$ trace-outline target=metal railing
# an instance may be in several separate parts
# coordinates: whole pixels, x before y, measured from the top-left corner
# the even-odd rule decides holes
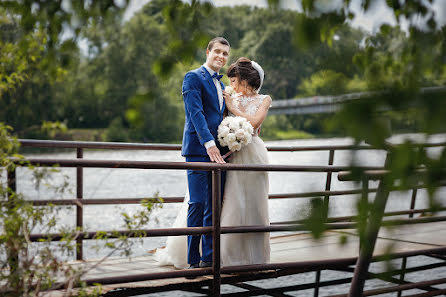
[[[23,147],[56,148],[69,148],[76,149],[76,159],[27,159],[31,165],[44,166],[76,167],[76,199],[50,200],[33,200],[34,205],[44,205],[49,203],[63,205],[76,205],[76,226],[81,231],[77,239],[78,251],[76,258],[80,261],[83,257],[82,240],[95,239],[96,232],[82,232],[84,223],[83,218],[83,205],[99,204],[136,204],[148,198],[100,199],[83,199],[83,168],[117,168],[140,169],[161,169],[184,170],[191,169],[212,171],[213,195],[213,227],[172,228],[143,230],[146,237],[159,236],[168,236],[202,234],[213,234],[213,267],[204,269],[171,271],[172,272],[153,273],[114,278],[90,279],[86,282],[90,284],[97,283],[108,284],[117,282],[122,283],[143,280],[190,276],[213,275],[212,286],[212,296],[220,296],[221,273],[286,269],[301,270],[309,269],[316,272],[316,281],[314,287],[314,295],[317,296],[320,285],[320,271],[329,267],[345,267],[356,263],[357,258],[322,261],[252,265],[225,267],[220,267],[220,235],[227,233],[260,232],[295,231],[308,230],[302,221],[273,223],[269,226],[220,227],[220,203],[218,203],[220,195],[220,176],[222,170],[261,171],[312,172],[326,173],[325,191],[316,192],[294,193],[284,194],[270,194],[269,199],[302,198],[324,196],[324,204],[328,209],[330,197],[362,193],[365,189],[353,189],[342,191],[331,191],[332,174],[350,170],[349,166],[334,166],[335,151],[359,149],[373,149],[368,146],[339,145],[333,146],[269,146],[267,151],[276,152],[328,151],[328,166],[267,165],[257,165],[169,162],[134,161],[112,160],[83,160],[84,149],[164,150],[181,150],[181,145],[150,144],[79,142],[28,140],[20,140]],[[417,190],[420,186],[413,190],[412,198],[409,210],[383,213],[383,216],[397,216],[408,213],[409,219],[386,220],[384,224],[401,224],[445,221],[446,217],[441,216],[433,217],[413,218],[413,214],[427,211],[422,209],[415,209]],[[355,217],[346,217],[328,218],[326,223],[327,229],[340,229],[353,228],[357,225],[351,222]],[[446,254],[446,246],[443,248],[426,250],[419,254]],[[15,171],[8,172],[8,184],[15,190],[16,178]],[[174,203],[183,201],[183,197],[165,197],[163,203]],[[31,234],[30,238],[33,242],[43,238],[48,238],[48,234]],[[384,170],[383,166],[371,166],[361,168],[367,170]],[[61,234],[51,234],[50,239],[55,240],[61,240]],[[393,257],[408,257],[411,253],[398,253]],[[445,146],[445,143],[427,144],[428,147]],[[113,234],[133,235],[128,231],[119,231]],[[367,188],[367,192],[378,192],[378,188]],[[368,261],[379,261],[379,258],[372,258]],[[155,197],[151,201],[157,201]]]

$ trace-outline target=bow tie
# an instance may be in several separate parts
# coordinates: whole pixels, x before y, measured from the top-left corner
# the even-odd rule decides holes
[[[219,82],[220,80],[223,76],[224,75],[219,75],[215,72],[212,76],[212,78],[216,78]]]

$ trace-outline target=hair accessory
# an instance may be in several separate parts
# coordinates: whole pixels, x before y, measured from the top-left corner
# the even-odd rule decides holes
[[[251,61],[252,67],[259,73],[260,79],[260,85],[258,89],[255,91],[259,92],[263,84],[264,76],[264,71],[262,67],[256,62],[255,61]]]

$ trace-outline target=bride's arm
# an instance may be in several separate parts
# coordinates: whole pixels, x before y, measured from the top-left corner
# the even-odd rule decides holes
[[[229,110],[232,113],[237,116],[240,116],[245,118],[250,122],[254,129],[258,128],[263,122],[271,105],[272,100],[270,96],[266,96],[256,112],[256,114],[255,115],[251,115],[243,112],[233,106],[233,101],[232,97],[228,96],[225,96],[226,105]]]

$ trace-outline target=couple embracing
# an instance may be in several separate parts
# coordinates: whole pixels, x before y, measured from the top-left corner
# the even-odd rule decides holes
[[[235,94],[231,95],[224,91],[224,85],[220,80],[222,76],[218,73],[228,60],[230,48],[229,41],[219,36],[210,41],[206,50],[206,62],[199,68],[187,73],[184,79],[182,91],[186,113],[182,147],[182,154],[188,162],[210,162],[225,163],[223,155],[228,149],[219,146],[216,140],[218,127],[223,120],[225,108],[228,112],[228,116],[237,116],[246,118],[254,128],[252,141],[238,152],[233,152],[228,162],[235,164],[268,164],[267,149],[258,134],[271,104],[271,97],[259,94],[264,78],[264,71],[257,63],[246,58],[240,58],[228,67],[227,74]],[[223,203],[221,217],[221,226],[269,225],[268,206],[268,172],[228,171],[225,175],[222,171],[222,183]],[[193,227],[212,226],[212,180],[210,171],[187,170],[188,192],[173,227]],[[178,268],[195,268],[212,266],[212,235],[190,235],[169,237],[165,248],[156,250],[155,257],[161,265],[173,265]],[[268,263],[270,258],[269,233],[235,233],[221,235],[221,261],[224,266]]]

